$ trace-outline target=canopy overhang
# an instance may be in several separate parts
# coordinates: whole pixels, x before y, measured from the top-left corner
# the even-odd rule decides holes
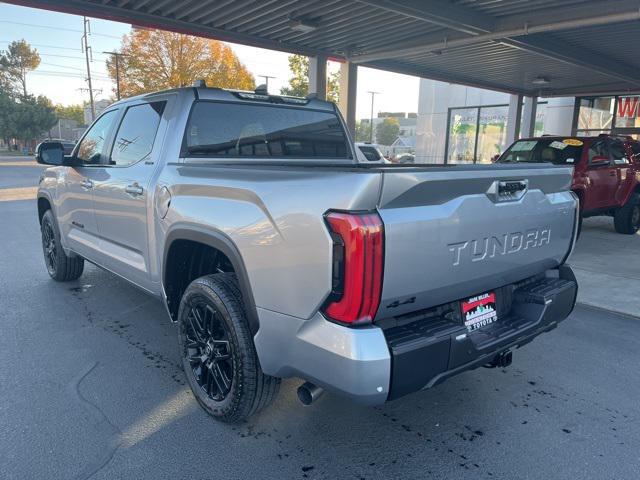
[[[596,1],[592,0],[396,0],[93,0],[9,0],[9,3],[130,23],[136,26],[164,29],[281,51],[333,58],[379,69],[529,96],[563,96],[634,92],[640,92],[640,58],[637,48],[640,43],[640,9],[637,0]]]

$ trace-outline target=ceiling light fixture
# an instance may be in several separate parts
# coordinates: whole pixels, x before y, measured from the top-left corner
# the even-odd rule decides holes
[[[545,85],[550,84],[550,79],[547,77],[542,76],[538,76],[533,80],[532,81],[533,84],[538,85]]]
[[[304,33],[310,33],[318,28],[318,23],[313,21],[301,19],[289,19],[289,27],[293,30]]]

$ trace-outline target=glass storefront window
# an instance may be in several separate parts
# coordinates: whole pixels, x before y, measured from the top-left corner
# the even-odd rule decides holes
[[[457,108],[450,110],[450,116],[448,146],[447,163],[474,163],[476,137],[478,122],[478,108]]]
[[[475,161],[478,163],[491,163],[492,158],[506,149],[506,127],[508,115],[508,106],[497,106],[495,107],[484,107],[480,108],[480,115],[479,128]]]
[[[636,96],[622,96],[617,99],[615,127],[618,128],[635,128],[640,127],[640,116],[639,118],[640,110],[639,111],[640,103],[640,97]]]
[[[594,97],[592,98],[581,98],[580,101],[577,130],[610,130],[613,125],[615,97]]]
[[[534,136],[537,137],[541,136],[545,133],[544,130],[544,123],[546,114],[547,106],[547,102],[538,102],[536,110],[536,117],[534,129]]]
[[[504,151],[509,145],[507,141],[507,127],[509,111],[508,105],[494,105],[488,106],[457,108],[450,108],[449,114],[448,137],[446,163],[491,163],[493,158]],[[537,102],[536,117],[534,132],[534,136],[541,136],[544,132],[544,120],[547,106],[547,102]]]

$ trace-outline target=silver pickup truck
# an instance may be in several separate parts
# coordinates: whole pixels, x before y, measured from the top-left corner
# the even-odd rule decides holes
[[[69,157],[58,142],[43,142],[37,153],[38,162],[51,165],[41,176],[37,203],[46,268],[55,281],[76,280],[82,273],[85,260],[108,270],[162,300],[177,327],[182,365],[195,397],[207,412],[224,421],[239,421],[265,407],[278,392],[281,377],[299,377],[305,381],[297,391],[302,403],[310,404],[326,389],[371,406],[435,385],[460,372],[482,366],[508,366],[513,350],[554,327],[572,311],[578,287],[567,261],[576,239],[577,201],[570,191],[572,168],[541,164],[513,165],[382,165],[358,163],[353,144],[334,104],[317,100],[268,95],[264,90],[242,92],[194,86],[126,99],[111,106],[92,124]]]

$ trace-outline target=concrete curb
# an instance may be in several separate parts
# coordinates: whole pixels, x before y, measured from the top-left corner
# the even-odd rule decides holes
[[[625,311],[615,309],[600,307],[602,306],[595,305],[580,301],[576,302],[577,306],[585,307],[596,310],[606,313],[612,313],[618,315],[624,316],[636,320],[640,320],[640,315],[635,315]]]

